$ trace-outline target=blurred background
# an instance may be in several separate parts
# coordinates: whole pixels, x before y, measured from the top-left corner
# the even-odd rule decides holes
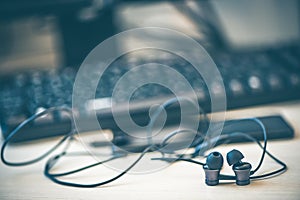
[[[24,1],[18,0],[2,0],[0,9],[1,13],[0,40],[1,44],[0,57],[0,68],[3,73],[18,69],[43,67],[78,66],[92,49],[102,41],[119,32],[128,29],[140,27],[164,27],[174,29],[189,35],[208,47],[208,41],[219,48],[236,48],[247,50],[254,47],[278,46],[278,43],[286,44],[299,42],[299,2],[295,0],[284,2],[278,0],[254,1],[238,1],[232,0],[220,1],[216,0],[208,1],[182,1],[178,0],[172,1],[96,0],[62,0],[46,1],[28,0]]]
[[[251,1],[243,0],[239,1],[235,0],[204,0],[200,1],[186,0],[162,1],[112,0],[1,0],[0,8],[0,122],[4,136],[20,122],[38,111],[52,106],[67,105],[71,106],[71,100],[72,88],[77,69],[91,50],[102,41],[122,31],[139,27],[162,27],[177,30],[192,37],[205,47],[215,61],[223,76],[230,109],[276,102],[298,100],[300,96],[299,90],[300,84],[300,3],[296,0],[283,1],[279,0]],[[116,63],[108,76],[101,85],[104,89],[97,90],[96,98],[109,98],[115,82],[111,77],[120,77],[127,70],[114,70],[121,67],[120,63]],[[56,131],[48,129],[46,134],[41,136],[32,135],[18,140],[25,140],[54,135],[63,133],[67,126],[62,123],[63,118],[59,113],[50,119],[43,122],[42,129],[56,123]],[[200,81],[201,77],[189,77],[193,86],[199,94],[199,100],[204,106],[209,100],[206,86]],[[146,94],[141,92],[135,95],[137,99],[149,99],[149,91],[157,91],[150,94],[156,98],[167,93],[163,88],[154,90],[151,86]],[[177,69],[182,70],[187,63],[172,58],[172,66]],[[115,49],[145,38],[133,38],[126,44],[116,44]],[[165,58],[171,59],[169,55],[162,58],[154,58],[155,61],[165,62]],[[125,59],[132,63],[136,55],[132,55]],[[191,71],[181,72],[187,77],[192,75]],[[109,121],[106,126],[111,129],[115,124]],[[153,54],[145,51],[142,56]],[[39,125],[31,124],[30,130]]]

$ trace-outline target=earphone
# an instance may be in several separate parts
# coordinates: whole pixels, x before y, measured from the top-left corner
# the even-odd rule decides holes
[[[260,141],[246,134],[236,132],[219,139],[222,140],[228,140],[229,138],[242,137],[251,141],[256,142],[263,151],[260,161],[257,167],[253,171],[251,163],[246,162],[242,162],[244,155],[239,151],[235,149],[227,153],[226,158],[228,165],[232,166],[235,175],[225,175],[220,173],[223,165],[224,159],[221,153],[215,151],[210,153],[206,158],[206,163],[201,162],[191,159],[197,157],[193,153],[190,158],[183,158],[186,156],[181,155],[177,158],[161,157],[163,158],[153,158],[153,160],[163,160],[167,162],[174,162],[183,161],[192,163],[197,165],[201,165],[205,173],[205,183],[209,186],[214,186],[218,185],[222,181],[226,181],[223,183],[228,183],[228,181],[235,181],[236,184],[241,186],[250,184],[250,180],[261,180],[275,176],[285,172],[287,169],[287,165],[274,156],[270,152],[266,150],[266,146],[261,145]],[[263,174],[254,176],[261,166],[263,162],[265,153],[266,154],[277,163],[283,167],[276,170]]]
[[[143,157],[147,153],[151,151],[157,151],[161,153],[162,157],[158,158],[152,158],[152,160],[159,160],[169,162],[175,162],[182,161],[189,162],[194,164],[201,165],[205,173],[205,183],[210,186],[218,185],[223,181],[231,180],[236,182],[237,185],[248,185],[251,180],[256,180],[268,178],[279,174],[285,172],[287,168],[286,164],[267,151],[267,132],[262,122],[256,118],[240,119],[243,120],[250,120],[255,122],[260,125],[264,138],[263,145],[256,139],[249,135],[239,132],[235,132],[210,138],[207,140],[203,140],[203,133],[190,130],[177,130],[167,135],[160,144],[149,144],[141,153],[139,157],[122,172],[110,179],[100,182],[92,184],[83,184],[63,181],[58,178],[73,174],[74,174],[110,161],[112,160],[122,158],[128,154],[122,154],[112,151],[111,157],[106,160],[102,161],[74,170],[62,173],[56,174],[51,171],[60,158],[73,154],[67,152],[69,145],[75,138],[76,131],[72,119],[72,110],[67,107],[53,107],[36,114],[24,121],[11,132],[5,140],[1,148],[1,159],[4,164],[11,166],[20,166],[29,165],[38,162],[47,156],[64,143],[68,142],[62,152],[54,156],[47,161],[44,170],[44,175],[55,183],[67,186],[88,188],[101,186],[112,182],[120,178],[134,167]],[[61,139],[58,143],[45,153],[35,159],[23,162],[13,162],[7,161],[4,155],[6,147],[19,130],[29,123],[38,118],[55,111],[61,111],[66,112],[69,114],[72,124],[70,132]],[[219,141],[219,146],[223,141],[227,141],[237,137],[242,137],[253,142],[256,142],[263,151],[258,166],[252,171],[252,165],[247,162],[241,162],[244,157],[242,153],[235,149],[227,153],[226,159],[228,164],[232,167],[235,175],[225,175],[220,173],[224,162],[223,156],[218,152],[211,152],[206,158],[206,164],[193,159],[201,157],[199,152],[210,148],[209,144]],[[192,133],[196,135],[194,141],[189,148],[194,149],[194,153],[180,154],[170,151],[163,151],[162,149],[170,140],[178,134],[184,134],[187,133]],[[265,157],[265,153],[282,167],[279,169],[265,174],[253,176],[261,166]],[[176,102],[174,99],[170,99],[163,104],[162,108],[164,108]],[[203,120],[207,119],[206,115],[203,111]],[[150,124],[153,124],[157,117],[150,121]],[[160,111],[155,115],[158,116],[162,109],[159,107]],[[177,101],[184,100],[183,98],[179,99],[175,98]],[[164,156],[169,154],[169,157]],[[152,131],[150,127],[149,132]]]
[[[219,177],[220,171],[223,165],[223,155],[218,152],[213,152],[209,154],[206,160],[206,164],[202,166],[205,172],[205,182],[206,184],[211,186],[218,185],[219,183]]]
[[[281,174],[287,170],[287,165],[283,162],[270,153],[267,149],[267,131],[263,123],[259,119],[255,118],[246,118],[244,119],[240,119],[240,121],[244,120],[248,120],[253,121],[258,124],[261,128],[263,135],[264,140],[262,145],[260,141],[251,136],[241,132],[234,132],[226,135],[222,135],[215,137],[211,138],[205,142],[201,142],[194,147],[194,153],[190,154],[183,154],[179,155],[175,158],[164,157],[160,158],[153,158],[153,160],[163,160],[167,162],[172,162],[183,161],[188,162],[199,165],[202,165],[205,173],[205,183],[209,186],[213,186],[218,185],[220,181],[235,180],[236,184],[241,186],[250,184],[250,180],[257,180],[269,178]],[[228,165],[231,166],[236,176],[220,174],[221,169],[223,165],[224,160],[222,155],[218,152],[213,152],[208,155],[206,159],[206,164],[192,159],[198,156],[201,149],[207,149],[207,145],[211,143],[216,143],[216,141],[229,141],[238,137],[242,137],[247,140],[257,143],[259,147],[263,150],[260,159],[259,163],[256,168],[252,170],[252,165],[247,162],[242,162],[244,155],[239,151],[235,149],[227,153],[226,158]],[[277,163],[282,166],[280,169],[266,173],[261,175],[253,176],[260,168],[265,158],[266,154]],[[178,133],[185,132],[189,132],[186,130],[181,130],[171,134],[163,140],[162,144],[165,144],[170,138]]]
[[[243,154],[239,151],[235,149],[231,150],[233,151],[228,152],[226,157],[227,159],[227,163],[228,163],[230,167],[232,164],[232,168],[235,174],[236,182],[237,185],[246,185],[250,184],[250,180],[251,170],[252,167],[250,163],[240,161],[244,158]],[[205,183],[210,186],[213,186],[219,184],[219,180],[223,178],[219,178],[220,172],[220,171],[223,165],[223,155],[218,152],[213,152],[209,154],[207,158],[206,163],[203,167],[203,168],[205,172]]]
[[[244,158],[243,154],[239,151],[235,149],[233,149],[233,150],[227,153],[227,162],[232,168],[235,174],[236,178],[236,184],[239,185],[246,185],[250,184],[250,178],[252,166],[250,163],[246,162],[242,162],[243,157]]]

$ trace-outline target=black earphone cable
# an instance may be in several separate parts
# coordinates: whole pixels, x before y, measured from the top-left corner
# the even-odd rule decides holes
[[[33,164],[45,158],[53,152],[64,143],[67,142],[65,148],[58,154],[49,159],[46,164],[44,170],[44,175],[55,183],[67,186],[87,188],[101,186],[110,183],[120,178],[135,166],[144,156],[147,152],[155,150],[162,153],[163,157],[159,158],[152,158],[152,160],[160,160],[168,162],[184,161],[200,165],[206,165],[204,163],[190,159],[195,157],[195,154],[177,154],[173,151],[165,152],[160,148],[164,147],[171,138],[178,134],[189,133],[194,133],[198,138],[199,134],[197,132],[188,130],[178,130],[167,135],[160,145],[151,144],[143,150],[137,159],[132,163],[122,172],[110,179],[98,183],[90,184],[83,184],[63,181],[57,178],[77,173],[82,171],[105,163],[124,156],[126,154],[114,154],[109,158],[103,161],[98,162],[73,170],[61,173],[51,173],[51,171],[60,158],[71,155],[71,153],[67,153],[67,150],[74,138],[75,130],[73,121],[72,110],[67,107],[54,107],[35,114],[24,121],[13,130],[6,138],[1,148],[1,159],[4,164],[11,166],[21,166]],[[27,124],[38,118],[56,111],[64,111],[68,113],[71,121],[71,129],[69,133],[63,137],[60,141],[46,152],[34,159],[22,162],[13,162],[7,161],[4,155],[6,147],[16,134]],[[235,137],[244,137],[249,140],[257,143],[263,151],[259,163],[255,169],[251,171],[250,179],[255,180],[268,178],[279,174],[287,170],[286,164],[267,151],[267,133],[263,124],[259,119],[253,118],[241,119],[242,120],[251,120],[256,122],[261,126],[264,137],[264,144],[262,145],[260,141],[249,135],[240,132],[236,132],[211,138],[207,141],[207,145],[216,140],[229,140]],[[253,176],[261,167],[265,157],[265,153],[269,156],[276,162],[283,167],[279,169],[262,175]],[[220,180],[235,180],[236,176],[221,174],[219,176]],[[163,107],[169,106],[176,101],[172,99],[163,104]],[[159,113],[151,120],[156,120],[157,116],[161,112],[162,106],[157,112]],[[152,134],[152,126],[150,122],[148,133]],[[164,154],[174,155],[177,157],[164,157]],[[202,136],[201,134],[198,143],[203,142]],[[202,144],[196,145],[195,152]],[[205,112],[204,114],[205,121],[207,119]],[[185,158],[185,156],[189,156],[192,158]],[[177,101],[181,101],[183,99],[177,99]]]
[[[253,171],[255,172],[260,168],[262,164],[266,154],[283,167],[279,169],[266,174],[254,176],[250,176],[250,179],[254,180],[266,178],[276,175],[283,172],[287,170],[287,165],[283,162],[281,161],[269,152],[266,148],[266,143],[265,141],[263,146],[260,142],[260,141],[253,137],[247,134],[240,132],[234,132],[234,133],[223,135],[217,138],[221,140],[229,140],[233,138],[234,137],[243,137],[251,141],[256,142],[263,151],[263,153],[259,162],[258,166]],[[188,159],[177,157],[169,158],[163,157],[161,158],[152,158],[152,160],[160,160],[168,162],[172,162],[183,161],[193,163],[199,165],[204,165],[206,164],[192,159]],[[220,174],[219,177],[220,180],[234,180],[237,178],[233,175],[230,175]],[[264,139],[267,140],[266,133],[264,130]],[[210,138],[213,140],[216,138]],[[169,136],[168,139],[170,139]],[[250,174],[253,175],[253,174],[254,173]]]
[[[283,162],[277,158],[266,149],[262,145],[259,140],[258,140],[251,136],[244,133],[238,132],[230,134],[233,135],[241,136],[245,137],[247,139],[257,143],[263,150],[264,148],[265,153],[276,162],[283,167],[279,169],[269,173],[261,175],[254,176],[250,176],[250,179],[258,179],[267,178],[271,176],[276,175],[283,172],[287,170],[287,165]]]
[[[1,161],[5,164],[9,166],[23,166],[33,164],[43,159],[52,153],[66,141],[69,139],[71,139],[74,134],[74,125],[72,121],[72,111],[70,108],[66,107],[54,107],[50,108],[35,114],[30,117],[17,126],[7,137],[4,141],[1,147]],[[5,159],[5,150],[7,146],[9,143],[13,138],[24,126],[38,118],[55,111],[64,111],[69,114],[71,123],[71,129],[69,133],[63,137],[60,141],[47,151],[41,155],[34,159],[28,161],[20,162],[11,162]]]
[[[174,105],[172,104],[183,102],[187,102],[194,106],[195,108],[199,109],[200,115],[200,117],[203,117],[203,122],[207,124],[208,122],[209,124],[209,120],[205,111],[194,101],[188,98],[182,97],[175,97],[166,101],[161,105],[157,108],[152,117],[150,121],[147,126],[147,131],[148,145],[149,145],[153,144],[152,139],[152,133],[154,124],[157,120],[162,111],[168,107]],[[165,138],[166,141],[172,137],[174,136],[172,135],[171,134],[170,138]],[[181,130],[179,131],[183,131],[185,130]],[[177,134],[176,132],[175,135]]]
[[[262,150],[261,158],[259,162],[259,163],[255,169],[250,172],[251,174],[252,175],[257,172],[260,168],[264,160],[266,152],[267,146],[267,133],[266,129],[264,125],[259,119],[255,118],[244,118],[246,119],[241,119],[237,121],[244,121],[248,120],[256,122],[261,128],[262,130],[264,141],[263,139],[264,145],[262,146],[263,152]],[[227,134],[221,135],[220,136],[213,138],[212,138],[206,142],[205,144],[201,143],[195,149],[194,155],[197,155],[197,151],[198,153],[202,147],[209,144],[206,144],[207,143],[210,143],[212,140],[212,143],[216,143],[216,141],[218,141],[226,139],[226,138],[230,140],[230,138],[227,138],[227,135],[230,135],[231,133]],[[221,128],[233,126],[235,124],[231,124],[235,122],[232,122]],[[216,131],[218,130],[213,130]],[[259,140],[258,142],[260,143]]]
[[[120,155],[115,155],[103,161],[101,161],[85,166],[84,167],[69,171],[61,173],[51,173],[51,177],[52,176],[56,177],[65,176],[77,173],[81,171],[83,171],[90,168],[100,165],[113,160],[124,156],[126,155],[118,154]],[[50,160],[49,163],[48,169],[52,168],[53,167],[53,163],[52,165]],[[61,156],[69,156],[69,154],[67,153],[63,155]],[[55,158],[55,160],[59,159],[60,158]]]
[[[259,143],[259,145],[262,149],[263,150],[262,153],[261,158],[259,162],[259,163],[255,169],[250,172],[251,175],[255,174],[260,168],[264,160],[266,152],[267,152],[267,134],[266,129],[264,125],[261,121],[256,118],[249,118],[254,121],[258,124],[259,124],[262,130],[264,139],[264,144],[262,147],[259,140],[256,140],[257,143]]]
[[[283,167],[279,169],[265,174],[255,176],[251,175],[250,178],[251,180],[255,180],[267,178],[277,175],[286,171],[287,169],[287,165],[283,162],[277,158],[266,149],[265,146],[262,145],[259,140],[247,134],[240,132],[235,132],[228,135],[230,137],[241,137],[241,136],[245,138],[258,144],[261,149],[263,149],[264,153],[268,155],[271,158],[277,163]],[[229,175],[220,174],[219,178],[221,179],[219,180],[235,180],[235,176]],[[258,165],[256,169],[258,169],[261,167],[263,159],[260,159],[259,165]]]
[[[168,162],[172,163],[170,162],[183,161],[184,161],[192,163],[199,165],[205,166],[204,165],[206,164],[198,161],[192,160],[194,159],[179,158],[167,158],[163,157],[161,158],[153,158],[150,160],[160,160]]]
[[[56,183],[62,185],[74,187],[87,188],[91,188],[101,186],[112,182],[118,179],[124,175],[129,171],[143,158],[145,154],[153,148],[153,146],[148,146],[131,165],[122,172],[112,178],[102,182],[91,184],[84,184],[69,182],[63,181],[56,178],[57,175],[55,174],[51,174],[50,171],[51,169],[58,160],[59,159],[64,155],[66,155],[62,153],[53,157],[49,160],[48,161],[44,169],[44,175],[51,180]],[[101,162],[95,163],[93,167],[104,163],[110,161],[114,159],[112,158]],[[66,175],[73,173],[77,173],[75,169],[74,172],[66,172]],[[78,170],[82,171],[82,168],[78,169]],[[89,168],[91,167],[86,166]],[[65,175],[61,175],[64,176],[65,176]]]

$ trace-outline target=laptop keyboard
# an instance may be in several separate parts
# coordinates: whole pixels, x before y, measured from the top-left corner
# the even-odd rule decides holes
[[[227,99],[227,108],[230,109],[276,102],[295,100],[300,99],[300,66],[299,62],[300,54],[300,49],[297,45],[296,47],[288,47],[239,54],[231,53],[219,53],[212,56],[223,78]],[[34,70],[16,73],[11,75],[2,75],[0,79],[0,119],[2,130],[4,137],[19,123],[40,109],[63,105],[72,106],[72,95],[73,85],[76,75],[76,70],[70,67],[67,67],[55,70]],[[164,64],[173,68],[182,74],[189,82],[198,95],[199,103],[205,110],[209,112],[210,100],[207,87],[202,78],[188,62],[183,59],[167,53],[161,54],[165,56],[156,57],[151,56],[151,52],[148,52],[149,57],[136,59],[131,55],[123,59],[118,60],[109,67],[99,82],[95,95],[96,99],[107,98],[111,97],[116,82],[128,71],[134,66],[150,62]],[[29,140],[63,134],[67,129],[67,125],[61,124],[59,131],[52,131],[53,124],[59,124],[61,121],[60,112],[50,120],[43,123],[42,128],[36,123],[33,123],[29,129],[14,141],[20,141]],[[154,84],[149,84],[140,88],[133,93],[131,100],[136,101],[146,101],[152,98],[157,98],[172,95],[171,91],[164,87]],[[168,77],[170,84],[179,84],[181,83]],[[37,127],[36,131],[44,133],[35,135],[32,127]],[[218,85],[213,85],[212,91],[218,92]],[[150,72],[145,72],[144,76],[155,76]],[[119,98],[114,101],[121,102],[125,101],[125,99]],[[94,75],[90,73],[87,77],[87,81]],[[159,66],[152,63],[154,69]],[[115,127],[105,127],[113,129]]]

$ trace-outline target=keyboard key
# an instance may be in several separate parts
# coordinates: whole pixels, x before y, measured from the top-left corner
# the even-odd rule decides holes
[[[271,89],[276,90],[282,89],[283,88],[283,84],[281,79],[278,75],[274,74],[270,74],[267,78],[268,84],[269,84]]]
[[[249,77],[248,82],[249,85],[252,90],[252,91],[256,92],[257,91],[262,91],[263,87],[262,88],[262,83],[259,77],[254,75],[253,75]]]
[[[294,74],[291,74],[289,78],[290,80],[291,85],[296,87],[300,85],[300,75],[298,74],[292,73]]]
[[[211,87],[212,92],[215,96],[219,96],[224,95],[224,91],[222,89],[222,85],[221,84],[217,82],[213,82],[212,85],[212,89]]]
[[[232,79],[229,83],[230,90],[232,91],[233,95],[240,95],[244,93],[244,89],[242,83],[238,80],[236,79]]]

